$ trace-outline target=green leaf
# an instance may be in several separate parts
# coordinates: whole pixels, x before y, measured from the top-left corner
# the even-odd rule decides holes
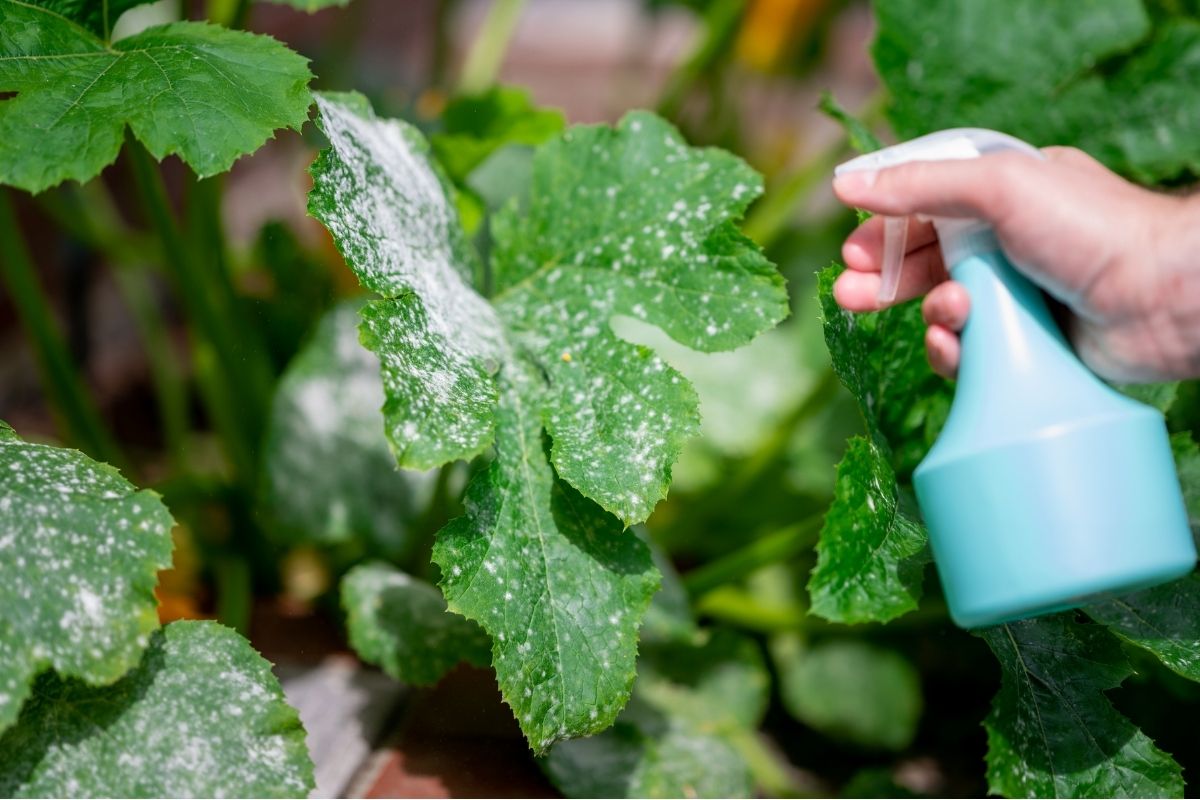
[[[175,153],[202,178],[227,170],[236,159],[259,148],[277,128],[299,128],[306,119],[311,100],[306,60],[272,39],[199,22],[183,22],[151,28],[110,45],[50,11],[13,0],[0,0],[0,93],[16,91],[16,96],[0,101],[0,182],[35,193],[66,180],[88,181],[116,159],[127,126],[157,159]]]
[[[1170,669],[1189,680],[1200,681],[1200,576],[1194,573],[1180,580],[1089,606],[1085,610],[1088,615],[1125,641],[1149,652]]]
[[[536,406],[535,376],[507,369],[500,375],[505,386],[499,410],[496,460],[467,487],[466,513],[439,532],[432,556],[443,574],[441,585],[450,609],[479,622],[493,639],[493,664],[501,690],[534,750],[540,753],[562,738],[595,733],[611,725],[628,697],[635,674],[638,626],[659,581],[647,547],[618,521],[556,477],[548,461]]]
[[[489,666],[490,641],[476,624],[447,610],[446,602],[437,588],[383,563],[375,562],[357,566],[344,576],[341,586],[342,605],[347,615],[347,629],[351,645],[363,660],[379,666],[393,678],[414,685],[430,685],[435,683],[452,667],[464,660],[479,666]]]
[[[988,737],[987,776],[991,792],[1012,797],[1181,797],[1184,791],[1179,765],[1109,703],[1103,692],[1117,687],[1132,671],[1117,639],[1100,626],[1075,623],[1069,613],[990,628],[980,634],[996,654],[1002,669],[1002,687],[985,722]]]
[[[311,14],[326,8],[335,7],[343,7],[349,5],[350,0],[266,0],[269,2],[289,6]]]
[[[828,736],[871,748],[902,750],[910,744],[916,733],[922,707],[920,679],[916,670],[901,654],[860,641],[836,640],[809,645],[797,634],[780,634],[772,639],[770,648],[779,673],[782,699],[789,712],[803,723]]]
[[[113,686],[100,688],[47,673],[38,680],[33,696],[16,726],[0,737],[0,793],[6,797],[304,797],[313,787],[313,768],[306,749],[304,732],[296,712],[288,706],[268,663],[233,631],[211,622],[176,622],[154,634],[139,666]]]
[[[23,0],[26,5],[38,6],[63,17],[87,29],[98,36],[107,39],[120,16],[129,9],[155,0],[78,0]]]
[[[629,525],[645,518],[666,492],[672,462],[697,427],[696,396],[688,383],[648,350],[621,341],[608,329],[611,316],[623,312],[657,324],[679,342],[707,350],[732,348],[771,326],[787,312],[782,280],[753,244],[737,233],[732,221],[760,191],[760,180],[742,161],[720,151],[690,150],[668,124],[648,114],[630,113],[618,128],[580,127],[536,151],[528,215],[513,205],[495,219],[492,271],[500,291],[491,305],[467,286],[475,262],[441,180],[427,161],[428,147],[414,130],[400,122],[377,119],[332,98],[319,98],[323,124],[332,145],[316,163],[309,209],[329,227],[344,256],[366,286],[388,298],[367,308],[364,342],[380,354],[384,369],[389,430],[403,466],[425,467],[480,453],[492,440],[495,408],[495,371],[501,362],[528,359],[544,372],[551,391],[541,393],[538,409],[553,440],[552,459],[559,475]]]
[[[456,184],[465,184],[468,176],[492,154],[507,145],[537,145],[559,134],[565,128],[565,119],[561,111],[536,107],[525,89],[497,86],[479,94],[457,96],[447,105],[442,115],[442,130],[431,137],[431,144],[438,161]]]
[[[1174,382],[1143,384],[1120,384],[1115,386],[1119,391],[1134,399],[1152,406],[1165,414],[1169,411],[1177,396],[1180,383],[1176,381]]]
[[[338,544],[356,543],[368,552],[402,559],[412,548],[410,525],[424,507],[431,483],[427,476],[398,470],[384,434],[383,393],[378,356],[359,345],[358,329],[360,301],[345,301],[327,313],[302,351],[296,355],[281,379],[273,403],[264,446],[263,503],[274,524],[271,529],[292,543]]]
[[[872,438],[878,441],[881,437],[890,448],[892,462],[901,479],[907,479],[933,442],[948,412],[953,395],[952,385],[931,371],[924,349],[925,324],[921,316],[919,302],[909,302],[878,313],[855,313],[840,309],[833,297],[832,286],[844,267],[834,265],[820,272],[818,282],[825,338],[836,373],[858,402]]]
[[[820,110],[843,127],[846,133],[851,148],[860,153],[871,152],[882,148],[883,144],[879,139],[866,125],[843,108],[833,96],[831,92],[826,91],[822,93],[819,105]]]
[[[1171,435],[1170,439],[1181,488],[1194,536],[1200,531],[1200,449],[1189,432],[1180,432]]]
[[[957,125],[1000,129],[1038,145],[1073,144],[1084,148],[1114,168],[1149,182],[1200,167],[1200,95],[1193,77],[1200,61],[1200,25],[1190,21],[1169,23],[1151,35],[1151,22],[1140,0],[1092,0],[1070,3],[1045,3],[1040,0],[1015,0],[1005,3],[963,3],[956,0],[878,0],[874,3],[879,31],[873,50],[876,67],[892,98],[889,115],[901,139]]]
[[[381,357],[386,400],[384,407],[388,435],[400,466],[424,470],[452,460],[470,458],[486,449],[494,435],[496,392],[494,375],[507,351],[502,326],[493,308],[468,285],[475,258],[446,195],[447,187],[427,162],[428,146],[417,131],[402,122],[377,119],[360,96],[318,95],[321,125],[331,143],[311,168],[315,188],[309,193],[309,211],[329,229],[337,246],[364,286],[385,298],[365,307],[362,342]]]
[[[115,681],[137,663],[151,633],[158,625],[154,592],[158,571],[171,565],[173,519],[154,492],[137,490],[113,468],[93,461],[77,451],[23,442],[7,425],[0,429],[0,594],[0,694],[0,731],[15,720],[35,675],[47,669],[97,685]]]
[[[540,148],[535,155],[528,213],[522,216],[514,204],[493,220],[493,266],[498,292],[494,300],[514,339],[547,374],[551,388],[545,410],[546,427],[553,441],[552,459],[561,477],[629,524],[644,519],[668,490],[671,464],[698,427],[696,395],[684,378],[647,350],[623,342],[610,331],[609,319],[619,313],[654,324],[680,343],[702,351],[727,350],[746,343],[787,315],[783,280],[754,244],[740,234],[733,222],[761,192],[761,179],[743,161],[721,151],[689,149],[674,128],[651,114],[632,112],[614,129],[602,126],[578,127]]]
[[[754,641],[720,630],[702,644],[649,645],[640,663],[640,672],[631,702],[612,729],[591,738],[559,743],[542,763],[552,780],[568,797],[752,797],[753,781],[736,743],[738,737],[756,729],[766,711],[770,679]]]
[[[837,470],[834,501],[827,514],[817,549],[818,561],[807,586],[811,596],[811,613],[835,622],[852,623],[887,621],[915,609],[922,593],[923,571],[930,559],[925,528],[904,508],[887,454],[878,444],[861,437],[853,437]]]

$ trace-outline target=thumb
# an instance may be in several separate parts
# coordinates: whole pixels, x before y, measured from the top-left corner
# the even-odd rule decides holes
[[[1019,153],[998,153],[974,159],[913,162],[873,172],[851,172],[834,179],[833,188],[838,198],[845,204],[888,216],[903,216],[918,214],[933,216],[978,218],[996,224],[1007,217],[1019,201],[1019,197],[1038,196],[1045,180],[1043,163]]]

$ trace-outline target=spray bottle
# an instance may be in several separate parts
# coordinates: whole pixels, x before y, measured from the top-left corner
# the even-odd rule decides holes
[[[1157,410],[1114,391],[1081,363],[1051,316],[1043,293],[1010,264],[990,226],[980,220],[933,218],[945,265],[970,296],[971,308],[963,331],[959,374],[952,408],[941,434],[912,476],[952,618],[965,628],[986,626],[1071,608],[1182,577],[1193,569],[1197,556],[1163,417]],[[983,129],[953,129],[939,132],[861,156],[839,166],[835,173],[886,168],[908,162],[976,158],[1000,151],[1014,151],[1041,159],[1039,150],[1011,136]],[[880,301],[895,299],[905,250],[906,218],[887,218]]]

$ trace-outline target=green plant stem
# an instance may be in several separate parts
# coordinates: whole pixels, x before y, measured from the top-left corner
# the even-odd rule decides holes
[[[436,534],[447,522],[451,512],[450,483],[456,465],[452,462],[439,467],[429,502],[425,511],[414,526],[416,541],[413,551],[411,568],[414,573],[426,578],[433,578],[431,555]]]
[[[46,391],[70,440],[92,457],[120,467],[125,465],[126,461],[117,444],[105,426],[66,347],[23,240],[9,194],[0,189],[0,275],[12,296],[17,312],[36,355]]]
[[[169,272],[175,280],[178,295],[199,335],[193,339],[195,369],[201,392],[235,470],[247,482],[254,478],[253,442],[257,441],[258,429],[248,424],[238,395],[253,382],[243,374],[243,352],[215,299],[211,278],[188,249],[171,211],[161,176],[151,157],[141,144],[129,139],[127,148],[138,194],[147,217],[159,236]]]
[[[230,554],[217,557],[214,563],[214,573],[217,597],[216,614],[219,621],[246,636],[249,632],[253,595],[250,567],[246,559],[238,555]]]
[[[38,197],[45,198],[42,206],[69,234],[85,245],[104,254],[110,261],[116,283],[130,311],[146,354],[162,426],[163,437],[172,466],[180,472],[187,470],[186,454],[188,429],[187,386],[180,363],[171,345],[170,331],[154,295],[148,252],[151,248],[145,244],[127,244],[134,234],[116,212],[112,199],[99,180],[81,187],[70,184]]]
[[[794,219],[797,206],[810,195],[814,188],[830,180],[833,169],[847,153],[848,147],[846,140],[841,138],[837,143],[819,153],[799,168],[796,172],[769,188],[762,200],[755,205],[743,226],[743,233],[766,249],[773,244]],[[878,91],[866,101],[857,115],[867,125],[873,124],[881,117],[884,107],[884,94]]]
[[[471,94],[482,92],[494,84],[516,24],[525,5],[525,0],[494,0],[481,29],[467,56],[460,75],[458,93]]]
[[[823,514],[818,514],[752,541],[736,550],[688,573],[682,579],[685,587],[693,597],[706,593],[719,586],[742,578],[765,566],[786,560],[812,547],[815,543],[823,521]]]
[[[725,737],[744,760],[755,782],[767,797],[815,797],[830,796],[813,783],[801,782],[800,775],[766,744],[760,732],[743,728],[735,728],[724,732]]]
[[[676,118],[696,82],[711,71],[728,52],[736,38],[736,34],[746,6],[746,0],[716,0],[708,5],[703,20],[703,31],[697,44],[690,54],[679,66],[668,80],[657,108],[658,114],[672,119]]]

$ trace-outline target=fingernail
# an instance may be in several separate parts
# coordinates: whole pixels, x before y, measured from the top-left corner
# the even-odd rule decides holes
[[[874,184],[877,178],[878,172],[873,170],[851,172],[835,177],[833,187],[837,194],[855,195],[870,189]]]

